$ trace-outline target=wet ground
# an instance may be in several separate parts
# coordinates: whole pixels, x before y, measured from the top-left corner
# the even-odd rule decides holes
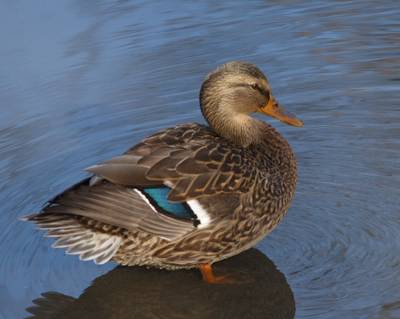
[[[290,142],[298,157],[299,176],[297,197],[282,224],[257,247],[264,255],[254,251],[220,266],[264,273],[265,282],[259,279],[254,290],[241,287],[246,297],[241,299],[232,291],[232,310],[222,291],[197,290],[183,302],[190,308],[200,298],[205,310],[210,300],[235,312],[255,319],[255,299],[267,307],[264,296],[278,296],[268,318],[292,318],[296,303],[296,318],[400,318],[400,186],[400,7],[397,1],[228,1],[216,3],[212,1],[105,1],[3,1],[0,5],[0,262],[0,319],[29,317],[25,309],[35,304],[58,312],[79,311],[81,305],[95,313],[108,301],[110,314],[121,310],[120,318],[131,310],[126,302],[136,299],[134,288],[144,292],[135,310],[165,318],[185,318],[189,314],[178,307],[164,308],[159,294],[168,290],[177,302],[182,295],[181,290],[172,288],[171,275],[191,287],[198,273],[167,274],[117,268],[112,264],[97,266],[51,248],[51,240],[44,238],[32,225],[18,221],[18,217],[37,211],[45,201],[85,176],[84,168],[119,154],[148,134],[177,123],[203,121],[198,106],[198,91],[204,76],[217,65],[230,60],[247,60],[255,63],[267,73],[276,97],[306,123],[303,129],[290,128],[271,120]],[[119,303],[106,295],[109,286],[117,294],[122,291]],[[149,292],[146,282],[162,282]],[[201,308],[193,308],[192,316],[205,312]],[[35,318],[44,318],[36,306]],[[264,270],[250,268],[255,265],[265,265]],[[91,298],[91,293],[104,299]]]

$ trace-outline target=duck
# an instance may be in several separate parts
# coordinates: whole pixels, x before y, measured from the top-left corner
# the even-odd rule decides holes
[[[198,268],[204,281],[213,284],[235,282],[230,275],[216,275],[213,271],[213,264],[238,254],[253,247],[274,229],[286,214],[294,196],[297,178],[296,159],[291,147],[284,137],[269,124],[251,116],[255,113],[261,113],[295,127],[303,127],[303,122],[292,114],[285,111],[272,94],[270,85],[264,73],[254,64],[242,61],[232,61],[218,67],[206,76],[201,86],[199,98],[201,112],[208,125],[194,123],[180,124],[157,132],[145,138],[121,155],[86,169],[89,176],[48,201],[39,212],[22,218],[36,224],[38,228],[47,232],[47,236],[55,239],[52,247],[65,249],[67,254],[78,255],[81,260],[93,260],[97,265],[112,261],[125,266],[143,266],[170,270]]]

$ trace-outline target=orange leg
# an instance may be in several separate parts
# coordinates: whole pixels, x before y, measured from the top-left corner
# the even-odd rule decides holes
[[[228,276],[218,276],[214,275],[211,264],[203,264],[199,266],[200,272],[201,270],[203,280],[208,283],[213,284],[225,284],[234,283],[234,280]]]

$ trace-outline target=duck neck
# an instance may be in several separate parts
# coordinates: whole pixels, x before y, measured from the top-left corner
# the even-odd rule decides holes
[[[219,135],[233,142],[238,145],[245,147],[252,145],[258,144],[262,142],[262,130],[260,126],[260,121],[254,119],[249,115],[233,111],[228,107],[224,107],[220,105],[216,106],[209,105],[206,107],[202,107],[202,112],[210,127]]]

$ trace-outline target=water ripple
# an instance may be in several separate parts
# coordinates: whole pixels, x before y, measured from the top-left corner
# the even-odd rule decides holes
[[[100,267],[80,261],[50,247],[51,240],[45,239],[32,227],[18,221],[18,217],[37,211],[46,200],[85,176],[84,168],[119,154],[148,134],[179,122],[203,121],[198,106],[198,90],[204,76],[218,64],[233,59],[251,60],[266,71],[277,98],[305,121],[305,128],[298,130],[271,121],[289,140],[297,155],[299,166],[298,192],[292,207],[281,225],[258,247],[274,261],[287,278],[296,299],[297,318],[399,318],[400,314],[400,246],[398,206],[400,195],[399,89],[400,67],[399,7],[397,1],[321,1],[220,2],[105,1],[87,2],[66,0],[55,3],[48,1],[40,8],[28,1],[3,3],[0,12],[1,29],[0,66],[0,203],[0,318],[21,318],[30,304],[44,292],[53,290],[77,298],[94,278],[109,271],[114,265]]]

